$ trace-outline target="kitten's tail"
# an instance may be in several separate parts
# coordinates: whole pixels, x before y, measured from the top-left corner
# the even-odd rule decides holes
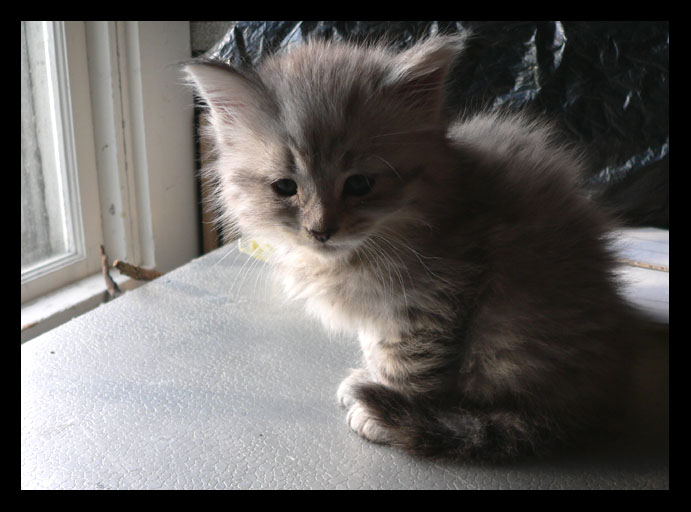
[[[389,443],[416,456],[437,459],[460,459],[465,460],[504,461],[520,456],[534,454],[537,448],[545,445],[544,431],[531,421],[514,412],[496,412],[486,413],[471,411],[460,408],[450,408],[419,400],[412,399],[401,393],[379,384],[368,383],[359,385],[355,390],[355,396],[377,422],[387,430]]]

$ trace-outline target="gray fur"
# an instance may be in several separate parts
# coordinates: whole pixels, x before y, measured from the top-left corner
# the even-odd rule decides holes
[[[627,349],[633,337],[633,315],[617,292],[612,272],[615,263],[606,243],[610,225],[606,216],[580,192],[581,157],[560,142],[550,124],[521,115],[492,112],[449,123],[443,109],[444,76],[464,44],[455,37],[433,37],[399,54],[377,44],[366,47],[314,42],[269,58],[257,70],[240,70],[207,63],[189,64],[186,72],[210,111],[217,161],[207,172],[216,180],[218,212],[230,228],[267,241],[274,249],[272,263],[288,297],[305,300],[306,308],[330,329],[358,333],[363,353],[363,367],[344,380],[337,393],[351,427],[368,440],[392,444],[422,456],[501,459],[539,450],[602,423],[619,401],[627,380]],[[371,177],[375,186],[367,194],[351,197],[343,191],[347,179],[355,174]],[[278,195],[272,184],[284,179],[294,180],[298,192],[289,198]],[[333,234],[323,243],[309,234],[328,228]]]

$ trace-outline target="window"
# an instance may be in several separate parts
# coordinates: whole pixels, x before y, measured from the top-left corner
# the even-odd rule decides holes
[[[73,152],[70,108],[61,111],[61,106],[69,107],[69,100],[64,93],[66,88],[61,85],[60,77],[64,80],[66,75],[61,53],[56,46],[52,23],[43,22],[21,22],[21,168],[22,201],[21,206],[22,282],[74,259],[84,258],[83,233],[78,202],[70,199],[76,196],[76,178],[73,165]]]
[[[99,244],[103,244],[111,261],[116,258],[167,272],[199,254],[197,200],[196,196],[192,94],[183,84],[177,64],[190,57],[189,22],[91,22],[23,21],[21,31],[22,127],[21,229],[22,339],[27,339],[24,328],[44,321],[40,313],[30,318],[24,314],[50,295],[52,301],[66,287],[73,288],[83,282],[97,283],[102,297],[105,287],[100,272]],[[75,305],[59,298],[63,311]]]
[[[82,91],[86,82],[85,68],[79,66],[79,55],[74,49],[68,66],[68,50],[64,24],[59,22],[27,21],[21,24],[21,259],[22,303],[98,270],[98,260],[91,253],[101,237],[99,223],[83,221],[98,215],[98,206],[85,198],[94,195],[94,180],[79,174],[89,167],[88,156],[75,145],[76,135],[92,129],[90,124],[84,125],[82,116],[75,125],[75,110],[88,111],[88,98],[74,96],[74,91]],[[82,161],[78,163],[78,153]]]

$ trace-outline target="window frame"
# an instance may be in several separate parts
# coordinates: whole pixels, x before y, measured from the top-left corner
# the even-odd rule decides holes
[[[85,47],[81,42],[83,35],[82,26],[60,22],[47,22],[54,43],[53,54],[56,67],[53,74],[57,88],[57,109],[60,117],[61,131],[58,135],[60,142],[61,166],[66,178],[67,191],[66,195],[71,201],[66,205],[72,218],[75,248],[71,254],[51,258],[22,276],[21,289],[22,304],[97,271],[101,267],[98,255],[98,242],[103,237],[99,220],[100,210],[95,176],[87,170],[95,168],[93,130]]]
[[[193,96],[182,80],[178,64],[191,56],[189,21],[150,21],[70,21],[52,23],[63,33],[71,120],[74,130],[74,157],[78,178],[78,194],[83,222],[85,257],[52,273],[22,284],[22,342],[55,325],[56,315],[67,320],[66,311],[84,312],[83,303],[93,307],[106,300],[105,285],[94,288],[101,270],[99,245],[103,244],[111,262],[117,258],[165,273],[199,255],[199,214],[196,177]],[[50,308],[41,308],[41,302],[52,304]],[[75,294],[73,289],[81,287],[84,293]],[[56,312],[55,301],[62,303]]]

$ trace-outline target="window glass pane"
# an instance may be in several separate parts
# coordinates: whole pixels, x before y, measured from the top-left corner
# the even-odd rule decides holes
[[[59,95],[54,58],[55,53],[49,24],[45,22],[22,22],[21,27],[21,235],[21,262],[23,278],[26,271],[49,261],[53,261],[73,251],[72,237],[68,228],[71,224],[66,203],[68,199],[66,177],[62,155]]]

